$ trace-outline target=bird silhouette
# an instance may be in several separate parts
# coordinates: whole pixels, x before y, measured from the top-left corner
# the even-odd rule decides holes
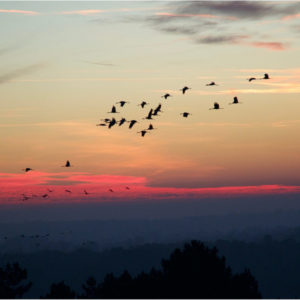
[[[107,124],[105,123],[98,123],[100,124],[96,124],[96,126],[107,126]]]
[[[190,89],[192,89],[186,86],[181,89],[183,95],[184,94],[185,94],[186,91]]]
[[[168,97],[170,97],[172,96],[168,93],[167,93],[161,97],[167,100]]]
[[[266,73],[265,73],[263,78],[260,79],[266,80],[270,79],[269,75]]]
[[[150,104],[144,101],[143,101],[139,104],[137,105],[140,106],[143,108],[145,107],[143,106]]]
[[[122,126],[126,121],[125,117],[124,119],[123,117],[119,122],[119,126]]]
[[[130,190],[130,189],[127,185],[125,188],[126,190]]]
[[[256,78],[255,77],[251,77],[247,80],[250,82],[254,80],[256,80]]]
[[[240,103],[238,99],[239,98],[235,96],[233,99],[233,102],[229,103],[230,104],[239,104]]]
[[[152,117],[153,109],[151,109],[148,114],[146,118],[144,119],[151,120],[152,120]]]
[[[55,190],[48,189],[47,189],[49,193],[50,191],[50,193],[54,191]]]
[[[142,130],[142,131],[137,132],[142,134],[141,135],[143,138],[147,132],[146,130]]]
[[[102,119],[100,120],[106,123],[108,123],[112,120],[108,118],[104,118],[106,119]]]
[[[120,104],[121,108],[122,107],[127,103],[130,103],[126,101],[120,101],[115,104]]]
[[[32,171],[33,169],[28,167],[24,169],[21,169],[26,172]]]
[[[43,194],[42,197],[45,198],[49,197],[48,194]]]
[[[149,126],[147,130],[154,130],[155,129],[152,124],[149,124]]]
[[[157,116],[159,111],[160,112],[161,112],[161,108],[162,106],[160,103],[155,109],[152,115]]]
[[[138,122],[136,120],[132,120],[128,122],[130,122],[129,126],[129,130],[130,129]]]
[[[84,189],[84,194],[87,195],[91,194],[89,193],[85,190]]]
[[[109,192],[115,192],[111,189],[109,189]]]
[[[26,201],[30,199],[31,198],[27,196],[23,194],[22,193],[23,197],[21,200],[24,201]]]
[[[186,118],[190,115],[192,114],[188,112],[184,112],[180,114],[183,115],[184,118]]]
[[[64,166],[61,167],[71,167],[70,161],[68,160],[67,160]]]
[[[112,106],[112,108],[110,112],[107,113],[118,113],[115,106]]]
[[[214,105],[214,107],[212,108],[210,108],[210,110],[214,109],[215,110],[221,109],[219,103],[215,102]]]
[[[207,83],[206,86],[217,86],[217,84],[216,83],[212,81],[212,83],[211,81],[208,85]]]
[[[65,192],[70,193],[72,193],[70,190],[66,189],[65,188]]]
[[[118,122],[114,119],[116,118],[112,118],[112,120],[110,122],[108,127],[109,129],[117,123]]]

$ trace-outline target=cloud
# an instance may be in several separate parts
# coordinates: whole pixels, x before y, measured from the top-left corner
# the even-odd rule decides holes
[[[287,49],[287,47],[284,43],[278,42],[253,42],[249,44],[255,47],[261,48],[265,48],[270,50],[281,51]]]
[[[105,12],[105,10],[95,9],[89,9],[87,10],[81,10],[67,11],[61,12],[58,14],[67,15],[79,15],[83,16],[94,15],[99,14]]]
[[[300,13],[295,13],[297,14],[293,14],[282,17],[281,21],[282,20],[283,21],[287,21],[300,18]]]
[[[196,14],[200,13],[202,14],[207,13],[218,14],[228,16],[233,16],[237,18],[248,19],[258,19],[266,17],[270,17],[286,15],[288,13],[294,13],[295,11],[300,9],[300,4],[296,2],[297,3],[289,3],[285,4],[281,3],[269,3],[265,1],[195,1],[191,2],[182,2],[179,6],[175,11],[179,14]]]
[[[236,44],[242,42],[243,40],[248,38],[248,36],[246,35],[217,35],[215,36],[208,36],[200,38],[198,38],[194,41],[197,43],[206,44]]]
[[[10,72],[2,75],[0,75],[0,84],[2,84],[8,82],[17,78],[23,75],[29,74],[34,72],[40,69],[46,65],[44,64],[38,63],[40,64],[36,64],[32,65],[16,70]]]
[[[38,15],[41,13],[34,11],[27,11],[23,10],[7,9],[0,9],[0,13],[18,14],[27,15]]]
[[[199,200],[209,197],[223,197],[245,195],[260,195],[298,193],[300,192],[300,186],[288,186],[275,184],[271,185],[245,186],[208,187],[198,188],[187,188],[156,186],[149,186],[145,177],[112,175],[95,175],[86,173],[74,172],[48,173],[34,171],[29,173],[16,174],[8,173],[0,173],[0,185],[1,189],[0,200],[0,204],[13,204],[20,203],[24,204],[22,194],[24,194],[29,197],[26,203],[34,204],[49,203],[53,202],[57,203],[74,202],[101,202],[116,199],[124,201],[153,201],[165,199],[190,199]],[[49,197],[45,199],[40,197],[47,192]],[[64,189],[69,189],[72,193],[66,193]],[[89,195],[84,195],[84,189],[88,191]],[[108,190],[113,188],[113,193]],[[53,192],[48,192],[49,188]],[[129,185],[129,189],[125,188]]]
[[[174,18],[187,18],[194,17],[207,19],[208,18],[218,18],[218,16],[209,14],[190,14],[192,13],[186,14],[182,14],[166,12],[159,12],[155,13],[156,16],[160,16]]]

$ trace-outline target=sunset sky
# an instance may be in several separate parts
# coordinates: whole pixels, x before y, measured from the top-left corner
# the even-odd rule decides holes
[[[21,193],[30,196],[28,203],[38,203],[83,201],[100,202],[117,198],[121,201],[136,201],[189,198],[194,199],[209,196],[252,194],[300,193],[300,67],[299,63],[300,37],[300,2],[278,1],[209,2],[113,1],[75,2],[28,2],[0,1],[0,58],[1,62],[0,85],[1,92],[0,111],[0,204],[23,203]],[[139,120],[138,124],[129,131],[128,124],[111,128],[95,126],[104,118],[113,116],[108,113],[114,104],[121,100],[129,101],[114,117]],[[147,128],[150,122],[143,119],[151,108],[155,108],[161,102],[163,112],[151,122],[156,129],[142,137],[137,132]],[[248,82],[249,77],[263,78],[264,73],[269,73],[271,79]],[[224,110],[210,110],[216,100]],[[137,106],[143,99],[151,104],[143,108]],[[235,95],[242,104],[229,105]],[[180,90],[185,85],[192,88],[183,95]],[[179,114],[186,111],[193,114],[186,119]],[[74,167],[61,168],[68,159]],[[166,100],[161,97],[165,92],[173,95]],[[214,80],[219,86],[205,86]],[[34,169],[27,173],[21,170],[27,167]],[[40,198],[45,193],[49,194],[48,198]],[[91,194],[83,195],[84,188]],[[68,194],[65,189],[73,191]]]

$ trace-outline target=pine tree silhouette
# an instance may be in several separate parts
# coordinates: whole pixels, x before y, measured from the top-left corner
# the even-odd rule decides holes
[[[1,299],[10,298],[10,299],[15,298],[20,298],[22,297],[24,293],[28,291],[32,285],[31,281],[30,283],[22,284],[22,281],[27,279],[27,272],[25,269],[21,269],[19,265],[20,264],[14,263],[16,264],[7,264],[4,268],[0,268],[0,297]]]

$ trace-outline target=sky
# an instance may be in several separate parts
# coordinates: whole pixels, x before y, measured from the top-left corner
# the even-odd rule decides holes
[[[197,2],[183,1],[96,1],[90,2],[0,1],[0,58],[1,62],[0,85],[1,92],[0,111],[0,204],[35,204],[122,201],[200,200],[205,197],[233,197],[241,195],[275,195],[300,194],[299,118],[300,70],[299,62],[300,32],[300,3],[296,1],[223,1]],[[110,128],[97,126],[102,119],[112,117],[139,120],[131,130],[127,124]],[[138,132],[148,127],[150,121],[144,119],[151,108],[155,108],[162,103],[162,114],[151,121],[155,129],[142,137]],[[113,104],[117,106],[118,115],[109,114]],[[122,108],[115,103],[122,100],[130,102]],[[241,104],[229,105],[235,95]],[[151,103],[143,109],[137,105],[144,101]],[[70,160],[72,167],[63,169],[66,160]],[[217,101],[222,109],[210,110]],[[181,90],[185,85],[191,88],[183,95]],[[183,111],[192,113],[188,118],[182,118]],[[261,80],[265,73],[269,74],[270,80]],[[166,93],[173,95],[166,100],[161,97]],[[28,167],[33,168],[29,173],[22,170]],[[218,86],[205,86],[212,81]],[[249,83],[250,76],[258,79]]]

